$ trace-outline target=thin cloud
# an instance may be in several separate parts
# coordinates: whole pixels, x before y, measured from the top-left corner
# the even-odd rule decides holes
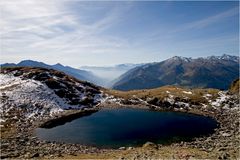
[[[206,18],[199,20],[188,23],[178,27],[176,30],[170,31],[173,32],[179,32],[191,29],[200,29],[208,26],[223,20],[226,18],[231,17],[238,14],[239,13],[238,11],[238,7],[234,7],[234,8],[228,10]]]
[[[114,6],[108,11],[106,15],[96,20],[90,24],[85,23],[81,20],[85,18],[85,15],[74,12],[68,2],[73,2],[75,1],[53,0],[49,1],[45,0],[41,1],[35,0],[24,0],[20,1],[16,0],[17,1],[1,1],[0,6],[2,13],[0,22],[1,30],[0,36],[2,41],[1,50],[1,61],[13,61],[15,62],[26,58],[37,57],[40,59],[49,61],[50,60],[45,58],[50,54],[55,54],[64,56],[70,58],[68,54],[76,54],[81,57],[87,54],[96,53],[113,52],[119,50],[124,44],[123,40],[118,38],[114,38],[110,36],[100,35],[100,33],[116,24],[120,21],[122,16],[131,6],[129,3],[123,7]],[[87,7],[86,5],[80,6],[81,7]],[[16,58],[14,59],[14,54]]]
[[[238,7],[233,7],[235,8],[232,8],[223,12],[219,13],[215,15],[210,16],[203,19],[197,20],[187,23],[180,25],[176,25],[172,27],[174,28],[162,28],[155,30],[149,32],[143,33],[140,35],[138,35],[140,40],[134,43],[137,46],[141,46],[144,44],[149,43],[149,44],[158,42],[162,41],[163,43],[167,41],[170,41],[178,36],[176,33],[186,32],[184,31],[190,32],[190,30],[198,29],[202,29],[211,25],[215,24],[219,22],[224,21],[228,18],[238,14]],[[186,39],[188,37],[185,37],[185,38]],[[192,41],[192,40],[193,39],[189,40]],[[187,36],[188,34],[185,35]],[[182,42],[177,42],[180,43]]]

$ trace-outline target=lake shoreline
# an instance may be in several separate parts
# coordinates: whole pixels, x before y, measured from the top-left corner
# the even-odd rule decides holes
[[[69,120],[67,124],[61,124],[54,128],[50,126],[55,126],[59,123],[53,124],[57,121],[52,121],[52,124],[48,123],[39,127],[36,131],[37,137],[44,140],[68,143],[78,143],[83,145],[96,147],[100,149],[117,149],[121,147],[140,147],[146,142],[150,141],[156,144],[168,145],[172,143],[178,143],[182,141],[190,142],[193,138],[211,134],[213,133],[215,128],[217,128],[218,124],[213,118],[181,112],[174,111],[160,111],[149,109],[134,108],[126,106],[127,107],[109,108],[103,107],[93,114],[88,114],[78,117],[74,120]],[[59,119],[60,123],[63,120]]]
[[[37,122],[32,123],[26,122],[17,125],[16,130],[17,131],[10,136],[1,139],[2,145],[2,151],[1,158],[12,158],[16,157],[21,158],[48,158],[61,157],[64,155],[72,155],[72,156],[80,154],[92,154],[94,153],[105,154],[109,152],[117,152],[124,148],[116,149],[101,149],[94,147],[77,144],[70,144],[64,143],[52,142],[41,140],[34,135],[34,129],[38,127],[44,123],[42,122]],[[234,156],[236,159],[237,153],[237,146],[232,148],[228,145],[236,145],[237,142],[231,142],[239,139],[236,134],[240,131],[237,131],[237,125],[239,125],[236,120],[238,116],[236,112],[230,110],[226,111],[217,111],[212,112],[212,111],[205,112],[202,110],[196,109],[185,111],[187,110],[180,110],[175,108],[171,111],[177,111],[206,116],[214,118],[219,124],[219,128],[217,128],[213,134],[208,136],[197,138],[193,141],[187,142],[174,143],[168,146],[181,147],[190,147],[197,148],[206,152],[215,152],[216,156]],[[109,103],[103,103],[97,107],[93,108],[93,110],[104,108],[121,108],[126,105],[122,104],[107,102]],[[153,109],[159,111],[163,111],[166,109],[156,106],[150,105],[146,106],[139,104],[138,105],[134,104],[135,105],[128,105],[128,107],[132,108]],[[229,141],[221,142],[222,141],[216,142],[216,139],[229,139]],[[156,144],[161,151],[161,147],[167,147],[165,146]],[[231,153],[234,155],[226,155],[226,150]],[[51,120],[54,118],[46,119],[45,118],[45,122]],[[230,131],[230,133],[225,133],[225,131]],[[87,113],[92,109],[88,109]],[[85,114],[83,109],[82,113]]]

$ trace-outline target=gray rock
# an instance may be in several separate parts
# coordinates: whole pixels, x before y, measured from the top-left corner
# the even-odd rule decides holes
[[[156,144],[152,142],[147,142],[141,147],[146,148],[153,148],[157,149],[158,148]]]
[[[125,148],[127,147],[121,147],[118,149],[123,150],[127,149]]]
[[[227,133],[223,133],[222,136],[227,137],[231,136],[231,134]]]
[[[132,147],[128,147],[127,150],[132,150],[134,148]]]

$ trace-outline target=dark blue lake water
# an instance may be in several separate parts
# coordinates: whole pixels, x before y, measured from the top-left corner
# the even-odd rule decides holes
[[[217,126],[217,122],[211,118],[190,114],[174,112],[160,112],[138,109],[131,109],[126,108],[122,109],[104,109],[90,115],[76,119],[71,122],[50,129],[38,128],[36,131],[37,136],[45,140],[72,143],[78,143],[86,145],[96,146],[102,148],[117,148],[123,146],[136,146],[141,145],[148,141],[164,144],[183,140],[184,141],[188,141],[195,137],[211,134]]]

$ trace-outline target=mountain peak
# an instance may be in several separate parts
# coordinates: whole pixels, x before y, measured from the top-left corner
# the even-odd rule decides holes
[[[189,62],[193,59],[191,58],[179,56],[175,56],[167,60],[172,60],[176,61],[176,60],[180,61]]]
[[[239,60],[239,56],[235,56],[226,54],[221,55],[223,56],[210,56],[205,59],[216,60],[228,60],[238,62]]]
[[[231,55],[223,54],[221,57],[221,59],[230,60],[235,60],[233,61],[238,60],[240,59],[238,58],[240,57]]]
[[[37,61],[31,60],[23,60],[21,61],[17,64],[28,63],[42,63]]]
[[[192,60],[196,60],[200,59],[205,60],[228,60],[238,62],[239,60],[239,56],[230,55],[226,54],[221,55],[223,56],[214,56],[202,57],[194,59],[190,57],[174,56],[171,58],[167,59],[167,61],[178,61],[191,62]]]
[[[52,66],[59,67],[64,67],[61,63],[57,63]]]
[[[32,60],[24,60],[20,62],[16,65],[18,66],[22,66],[35,67],[52,68],[50,67],[52,66],[45,64],[45,63]]]

